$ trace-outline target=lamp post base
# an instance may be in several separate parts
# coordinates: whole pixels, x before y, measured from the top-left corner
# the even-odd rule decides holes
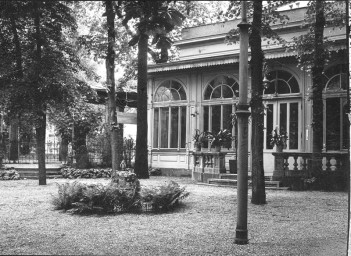
[[[247,230],[237,229],[236,230],[235,244],[243,245],[248,244],[248,232]]]

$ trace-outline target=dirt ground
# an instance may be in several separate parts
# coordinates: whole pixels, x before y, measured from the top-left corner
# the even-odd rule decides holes
[[[5,255],[35,254],[50,255],[81,255],[85,254],[100,255],[258,255],[282,255],[342,256],[347,254],[348,193],[338,192],[304,192],[267,190],[267,205],[248,205],[248,227],[249,245],[238,245],[234,244],[236,223],[236,188],[197,185],[187,178],[152,177],[148,180],[140,180],[143,186],[157,185],[171,179],[186,187],[190,194],[181,207],[170,213],[162,214],[131,214],[82,216],[54,210],[50,201],[53,194],[57,193],[56,183],[68,182],[64,179],[48,180],[47,186],[38,186],[38,180],[0,181],[0,254]],[[108,180],[98,179],[96,180],[81,180],[81,182],[107,183]]]

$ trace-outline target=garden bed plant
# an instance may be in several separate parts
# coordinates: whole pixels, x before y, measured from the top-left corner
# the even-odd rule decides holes
[[[11,168],[12,169],[0,169],[0,180],[18,180],[20,179],[20,175],[15,169]]]
[[[78,169],[69,167],[65,167],[60,170],[60,172],[63,178],[73,179],[80,178],[110,178],[112,173],[112,169],[109,168],[105,169],[92,168],[90,169]]]
[[[134,173],[127,171],[120,171],[112,175],[111,181],[107,184],[86,184],[77,181],[58,184],[58,193],[53,195],[52,202],[56,210],[63,210],[75,213],[105,213],[144,212],[165,212],[173,209],[178,206],[180,201],[187,197],[189,193],[185,191],[185,187],[180,187],[178,183],[171,181],[158,187],[141,187],[139,181]]]

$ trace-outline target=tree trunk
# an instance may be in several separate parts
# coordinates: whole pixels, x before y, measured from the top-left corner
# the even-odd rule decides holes
[[[13,118],[10,122],[10,145],[9,156],[9,160],[16,161],[18,160],[18,123],[18,119],[17,118]]]
[[[59,161],[64,161],[62,162],[67,163],[68,152],[68,148],[69,140],[66,136],[62,135],[61,138],[60,146],[59,151]]]
[[[37,152],[38,161],[39,175],[39,185],[46,185],[46,176],[45,155],[45,143],[46,123],[46,114],[44,113],[40,113],[42,114],[38,114],[38,123],[36,129]]]
[[[18,37],[17,27],[14,14],[11,9],[10,18],[11,24],[11,28],[13,35],[13,42],[15,46],[16,69],[16,78],[21,81],[23,78],[22,57],[22,53],[20,45],[19,36]],[[18,159],[18,127],[19,122],[18,118],[15,117],[11,119],[10,129],[10,146],[9,159],[13,161],[19,160]]]
[[[323,77],[323,72],[325,64],[325,55],[323,42],[325,21],[324,12],[324,4],[322,0],[316,0],[316,19],[314,32],[315,32],[314,46],[315,50],[314,55],[314,64],[312,68],[312,129],[313,133],[312,162],[312,175],[318,176],[321,171],[321,160],[318,154],[322,151],[323,145],[323,105],[322,92],[325,84]]]
[[[73,147],[75,154],[76,164],[76,168],[80,169],[84,169],[89,168],[90,163],[89,162],[89,157],[87,147],[87,143],[86,139],[87,133],[85,127],[81,125],[75,125],[74,128],[74,136]]]
[[[37,102],[38,109],[37,114],[36,136],[37,140],[37,155],[38,159],[39,179],[39,185],[46,185],[46,178],[45,155],[45,143],[46,121],[46,105],[40,102]],[[40,2],[33,1],[34,17],[34,24],[36,33],[35,34],[36,45],[35,60],[35,80],[39,86],[40,81],[41,59],[41,49],[42,45],[41,40],[40,25],[40,21],[39,6]]]
[[[108,105],[108,121],[110,128],[111,142],[112,164],[112,168],[115,172],[119,167],[121,155],[118,149],[118,131],[119,125],[117,125],[117,119],[115,83],[115,78],[114,74],[115,68],[115,53],[114,49],[115,39],[115,32],[114,23],[115,15],[112,4],[112,0],[109,0],[105,2],[106,4],[107,23],[108,37],[108,46],[106,60],[106,66],[108,93],[109,104]]]
[[[140,38],[138,44],[138,71],[137,94],[137,129],[136,146],[135,167],[135,172],[139,179],[145,179],[149,178],[148,167],[148,155],[147,138],[148,134],[147,113],[147,60],[148,36],[141,32]]]
[[[252,97],[251,101],[252,131],[251,148],[252,170],[252,197],[251,202],[254,204],[266,204],[265,183],[263,163],[264,129],[264,109],[262,101],[263,87],[262,81],[263,81],[262,73],[264,56],[261,45],[261,38],[260,34],[262,25],[262,1],[254,1],[253,6],[254,10],[253,13],[252,32],[249,40],[251,48],[251,83]]]

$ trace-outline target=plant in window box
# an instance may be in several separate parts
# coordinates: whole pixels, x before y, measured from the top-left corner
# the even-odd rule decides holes
[[[200,151],[201,149],[201,143],[200,141],[202,134],[199,129],[195,129],[195,132],[193,136],[194,146],[194,147],[196,151]]]
[[[208,137],[211,144],[212,145],[210,146],[215,148],[215,151],[219,152],[221,147],[227,145],[229,150],[229,146],[230,147],[228,143],[232,141],[233,139],[233,137],[229,130],[225,129],[223,130],[221,130],[217,133],[215,133],[209,132]]]
[[[271,146],[276,146],[277,153],[278,152],[282,152],[285,147],[286,149],[286,141],[288,140],[288,136],[287,133],[282,131],[280,132],[278,127],[276,127],[272,132],[270,143]]]

